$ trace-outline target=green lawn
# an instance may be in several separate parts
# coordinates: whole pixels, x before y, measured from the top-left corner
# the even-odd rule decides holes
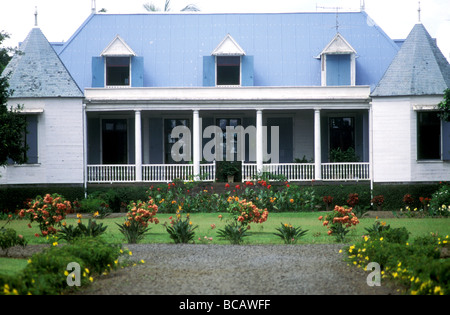
[[[334,237],[327,236],[327,230],[317,218],[325,212],[303,212],[299,213],[270,213],[267,221],[262,224],[251,224],[251,235],[246,238],[248,244],[282,244],[282,240],[273,234],[281,223],[288,223],[308,230],[307,234],[300,240],[299,244],[321,244],[334,242]],[[433,232],[442,235],[450,235],[450,218],[425,218],[421,219],[411,218],[388,218],[390,219],[380,219],[393,227],[405,227],[411,232],[410,239]],[[196,240],[205,236],[213,238],[212,244],[228,244],[216,237],[217,230],[223,228],[228,217],[224,212],[222,221],[218,217],[219,213],[203,213],[199,214],[191,214],[192,225],[198,225],[196,231]],[[157,225],[152,224],[150,232],[141,243],[168,243],[172,242],[163,225],[174,214],[158,214],[157,216],[160,221]],[[34,233],[40,233],[36,223],[30,229],[27,220],[14,220],[9,223],[8,227],[15,229],[18,234],[22,234],[30,244],[39,244],[53,242],[42,237],[35,237]],[[112,243],[122,243],[126,241],[119,231],[116,223],[123,223],[124,217],[119,218],[107,218],[96,221],[108,226],[106,233],[102,236]],[[362,218],[357,226],[352,228],[346,242],[351,243],[359,239],[365,233],[365,228],[371,226],[376,219],[370,218]],[[67,219],[67,224],[76,224],[77,219]],[[216,228],[212,229],[210,224],[215,224]],[[82,218],[83,222],[87,223],[87,218]],[[0,221],[0,226],[4,225],[5,221]]]
[[[294,226],[299,226],[309,231],[297,244],[323,244],[336,242],[333,236],[327,236],[327,230],[317,218],[325,212],[303,212],[301,213],[271,213],[265,224],[251,224],[250,236],[246,238],[246,244],[283,244],[282,240],[273,234],[282,223],[288,223]],[[433,232],[444,236],[450,234],[450,218],[427,218],[421,219],[405,218],[380,219],[393,227],[405,227],[411,232],[410,239]],[[217,230],[225,226],[228,214],[223,214],[223,220],[218,218],[219,213],[203,213],[199,214],[191,214],[192,225],[197,225],[195,243],[203,243],[204,236],[213,237],[211,244],[228,244],[228,241],[220,240],[217,236]],[[30,229],[27,220],[13,220],[7,226],[16,230],[18,234],[22,234],[27,239],[29,244],[53,243],[54,239],[47,239],[43,237],[37,237],[33,234],[40,233],[36,223]],[[158,225],[152,225],[150,232],[141,243],[171,243],[172,241],[165,229],[163,224],[170,221],[169,217],[173,214],[160,214],[156,217],[161,221]],[[111,243],[124,243],[125,239],[120,233],[116,223],[123,223],[124,217],[118,218],[107,218],[96,221],[108,226],[106,233],[101,236]],[[13,275],[19,272],[27,265],[27,259],[0,258],[0,275]],[[347,238],[347,243],[353,243],[360,239],[365,232],[365,228],[371,226],[376,219],[370,218],[362,218],[357,226],[352,228]],[[78,219],[67,219],[67,224],[76,224]],[[6,221],[0,221],[0,226],[4,225]],[[216,225],[215,229],[211,228],[212,223]],[[81,219],[87,224],[87,218]],[[200,237],[202,241],[198,241]]]

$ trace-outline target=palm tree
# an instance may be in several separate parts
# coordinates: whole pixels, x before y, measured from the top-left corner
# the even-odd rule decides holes
[[[160,8],[156,7],[155,4],[151,3],[146,3],[143,5],[146,10],[150,12],[154,12],[161,11]],[[189,4],[184,8],[180,11],[191,11],[196,12],[201,10],[194,4]],[[162,11],[166,12],[171,11],[170,6],[170,1],[172,0],[165,0],[164,10]]]

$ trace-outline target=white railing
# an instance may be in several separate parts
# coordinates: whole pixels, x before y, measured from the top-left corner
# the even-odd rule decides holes
[[[246,163],[242,162],[241,168],[242,172],[242,180],[243,182],[247,181],[251,181],[257,178],[258,173],[257,170],[257,165],[253,163]]]
[[[309,181],[314,179],[314,163],[277,163],[273,164],[263,164],[263,173],[269,173],[276,176],[283,176],[289,181]],[[242,175],[243,181],[251,180],[255,179],[258,174],[256,164],[246,163],[242,163]]]
[[[214,160],[213,163],[209,164],[200,164],[200,180],[208,182],[215,181],[216,173],[216,163]]]
[[[145,182],[170,182],[176,179],[184,181],[193,180],[194,170],[192,164],[154,164],[150,165],[143,165],[142,180]]]
[[[142,182],[170,182],[176,179],[184,181],[194,180],[195,175],[193,164],[160,164],[156,165],[142,165]],[[90,183],[136,182],[136,169],[135,165],[87,165],[87,181]],[[370,180],[370,163],[322,163],[322,180],[329,181],[364,180]],[[271,174],[277,176],[283,175],[288,181],[310,181],[315,179],[314,172],[315,168],[313,163],[279,163],[275,164],[263,164],[263,171]],[[215,162],[208,164],[200,164],[200,181],[215,181],[216,171],[216,167]],[[254,180],[258,177],[257,166],[255,163],[242,163],[242,181]]]
[[[370,163],[322,163],[322,180],[327,181],[332,181],[355,180],[370,180]]]
[[[142,180],[145,182],[170,182],[176,179],[176,180],[187,181],[195,179],[194,172],[194,168],[193,164],[153,164],[149,165],[143,165]],[[211,164],[200,164],[200,179],[203,181],[215,181],[215,163]]]
[[[87,165],[87,181],[90,183],[113,182],[134,182],[136,179],[135,165]]]

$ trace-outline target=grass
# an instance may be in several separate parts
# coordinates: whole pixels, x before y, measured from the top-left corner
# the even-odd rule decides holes
[[[19,274],[25,267],[28,264],[27,259],[23,259],[7,258],[0,257],[0,276],[13,276]]]
[[[267,222],[260,224],[251,224],[251,235],[245,239],[248,244],[283,244],[282,240],[273,234],[281,223],[288,223],[294,226],[299,226],[309,231],[297,244],[327,244],[335,242],[334,237],[327,235],[327,230],[317,218],[326,212],[302,212],[300,213],[270,213]],[[450,218],[389,218],[381,220],[394,227],[405,227],[411,232],[410,239],[433,232],[442,235],[450,234]],[[224,227],[228,216],[224,212],[222,220],[218,218],[219,213],[202,213],[200,214],[191,214],[190,218],[193,224],[199,226],[196,230],[196,240],[205,236],[213,238],[212,244],[228,244],[228,241],[220,240],[217,236],[217,230]],[[158,214],[157,216],[160,221],[157,225],[152,224],[150,232],[141,243],[173,243],[163,224],[170,221],[169,217],[174,214]],[[13,220],[7,226],[14,229],[28,240],[28,244],[44,244],[54,241],[41,237],[35,237],[34,233],[40,233],[36,223],[30,229],[27,220]],[[116,223],[122,224],[125,218],[107,218],[97,221],[109,226],[103,236],[109,243],[124,243],[125,239],[119,231]],[[357,241],[365,232],[365,228],[371,226],[376,219],[370,218],[361,218],[360,223],[356,227],[352,227],[347,239],[348,244]],[[67,224],[77,224],[77,219],[66,219]],[[4,225],[6,221],[0,221],[0,226]],[[215,224],[216,228],[212,229],[210,224]],[[82,218],[83,222],[88,220]]]
[[[326,244],[335,243],[335,238],[326,234],[327,230],[317,218],[326,212],[303,212],[301,213],[271,213],[265,224],[251,224],[250,236],[246,238],[245,244],[258,245],[283,244],[282,240],[273,234],[281,223],[288,223],[308,231],[306,235],[297,242],[297,244]],[[450,235],[450,218],[425,218],[421,219],[409,218],[390,218],[381,220],[394,227],[405,227],[411,232],[410,239],[436,232],[440,235]],[[218,218],[219,213],[203,213],[199,214],[191,214],[190,218],[193,224],[198,226],[195,239],[197,243],[203,243],[197,239],[205,236],[213,238],[212,244],[229,244],[228,241],[222,240],[217,237],[217,230],[223,228],[227,222],[227,214],[223,213],[223,220]],[[39,231],[37,224],[32,225],[32,229],[28,227],[28,220],[12,220],[8,225],[26,238],[29,245],[51,243],[55,240],[35,236]],[[174,214],[159,214],[160,225],[151,225],[150,232],[141,243],[173,243],[163,224],[170,221],[169,217]],[[115,223],[123,223],[124,217],[118,218],[106,218],[98,221],[108,226],[106,233],[101,236],[111,243],[124,243],[125,240]],[[0,275],[14,275],[21,271],[27,264],[27,259],[0,258]],[[351,229],[347,237],[347,243],[353,243],[359,240],[365,232],[365,228],[371,226],[376,220],[372,218],[361,218],[359,224]],[[77,219],[66,219],[67,224],[77,224]],[[7,221],[0,221],[0,226],[4,225]],[[215,224],[215,229],[211,228],[211,224]]]

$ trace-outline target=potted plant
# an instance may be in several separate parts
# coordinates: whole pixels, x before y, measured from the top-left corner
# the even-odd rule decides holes
[[[239,174],[240,170],[237,163],[236,162],[224,161],[220,163],[221,171],[221,172],[226,178],[228,182],[229,183],[233,183],[235,180],[235,176]]]

